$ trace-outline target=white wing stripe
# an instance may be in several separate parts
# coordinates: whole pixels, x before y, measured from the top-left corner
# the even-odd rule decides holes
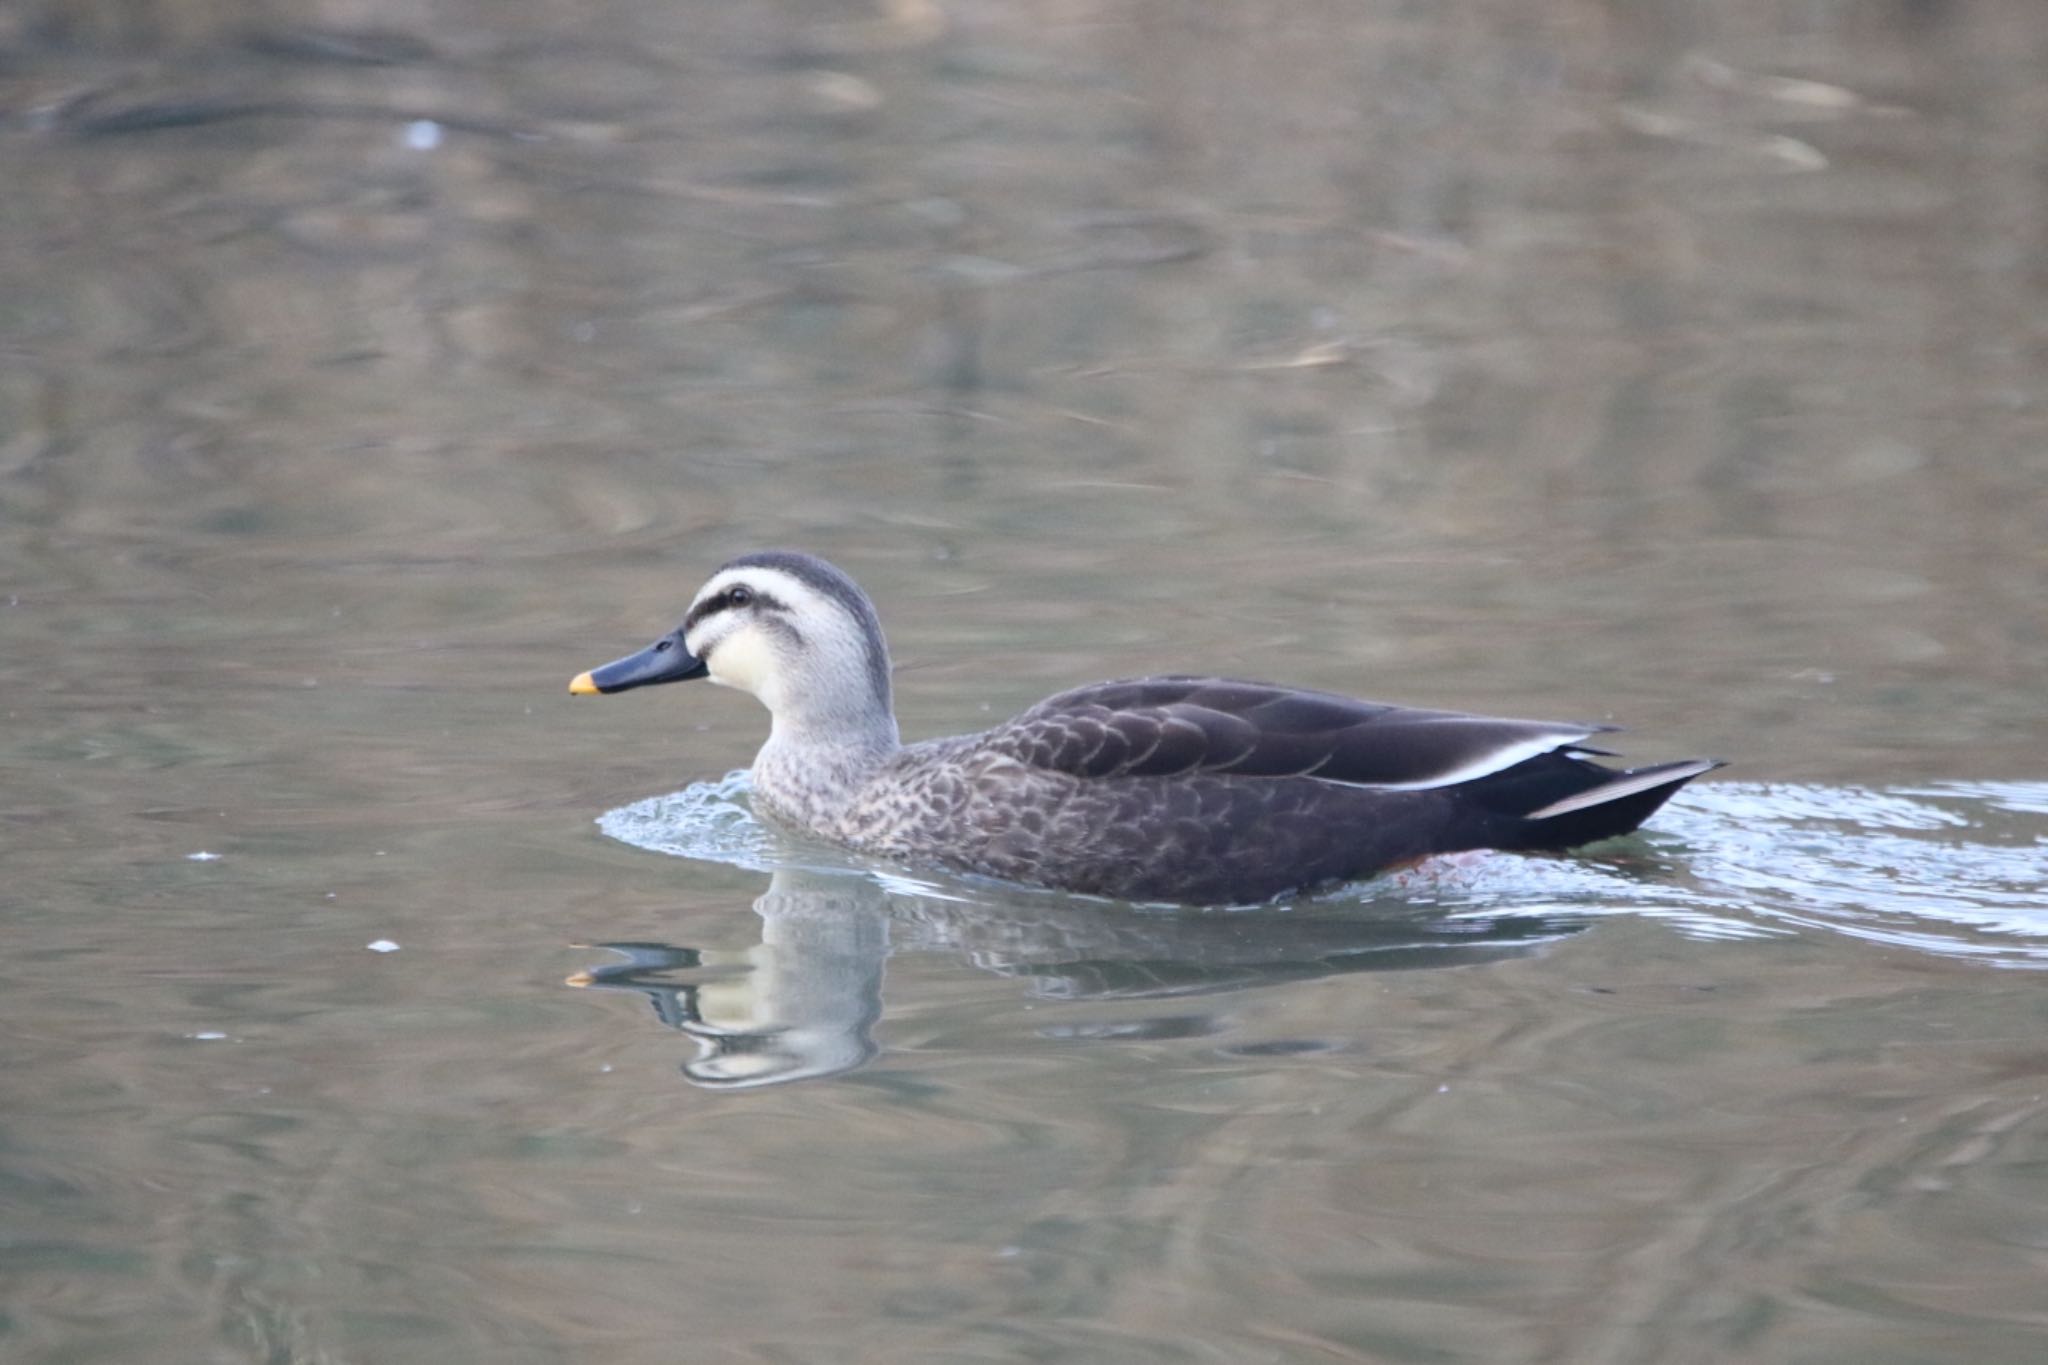
[[[1500,745],[1465,764],[1418,780],[1396,783],[1346,782],[1318,775],[1315,780],[1362,789],[1387,791],[1426,790],[1456,785],[1503,771],[1519,763],[1583,739],[1594,732],[1578,727],[1545,731],[1529,738]]]
[[[1660,765],[1635,774],[1633,778],[1609,782],[1555,802],[1531,812],[1524,818],[1531,821],[1546,819],[1614,801],[1659,786],[1697,776],[1717,766],[1711,759]]]

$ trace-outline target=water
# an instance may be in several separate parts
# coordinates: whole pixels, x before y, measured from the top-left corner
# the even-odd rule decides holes
[[[2048,784],[1974,784],[1902,793],[1719,782],[1692,791],[1658,822],[1671,836],[1639,836],[1572,859],[1475,854],[1437,860],[1405,873],[1293,903],[1203,911],[1121,906],[953,877],[930,881],[796,840],[753,818],[745,772],[610,811],[598,822],[608,837],[654,852],[772,873],[754,908],[762,920],[760,943],[735,957],[664,943],[603,944],[621,959],[580,975],[574,984],[639,991],[652,1001],[658,1020],[698,1041],[701,1053],[682,1068],[686,1078],[715,1088],[775,1084],[853,1070],[874,1057],[885,964],[894,953],[933,951],[1030,984],[1033,995],[1053,999],[1170,999],[1159,1019],[1125,1018],[1116,1036],[1209,1036],[1224,1027],[1217,1017],[1187,1014],[1178,997],[1351,972],[1468,965],[1522,955],[1587,929],[1598,915],[1649,917],[1702,942],[1821,931],[2005,967],[2048,966],[2048,907],[2038,887],[2048,835]],[[714,1021],[704,1011],[712,995],[732,1014]]]
[[[1647,6],[1613,17],[1509,5],[1446,16],[1385,6],[1082,7],[467,3],[331,7],[66,2],[0,20],[0,930],[0,1358],[32,1362],[279,1361],[2014,1361],[2041,1359],[2048,934],[2048,461],[2043,406],[2038,6]],[[908,736],[974,729],[1082,680],[1199,667],[1423,704],[1622,723],[1631,758],[1728,757],[1634,838],[1571,858],[1468,857],[1294,904],[1226,912],[1142,911],[854,861],[770,838],[744,808],[759,708],[710,687],[571,700],[567,678],[668,628],[706,571],[734,552],[786,543],[841,561],[880,602]]]
[[[2048,836],[2048,783],[1952,783],[1899,791],[1718,781],[1688,791],[1655,820],[1656,831],[1569,859],[1476,854],[1437,859],[1412,871],[1273,907],[1275,926],[1309,910],[1354,912],[1365,923],[1384,923],[1391,907],[1434,906],[1452,910],[1452,919],[1548,911],[1567,917],[1615,912],[1658,917],[1688,936],[1715,939],[1811,930],[1833,932],[2008,967],[2048,967],[2048,905],[2039,886]],[[597,824],[612,839],[653,852],[762,871],[800,873],[835,885],[872,878],[881,890],[973,907],[963,917],[984,919],[1017,892],[975,879],[924,882],[819,845],[801,843],[754,818],[744,769],[725,778],[608,811]],[[1128,918],[1105,908],[1086,912],[1096,924]],[[1043,899],[1025,899],[1032,919],[1045,914]],[[1248,909],[1222,912],[1242,925]]]

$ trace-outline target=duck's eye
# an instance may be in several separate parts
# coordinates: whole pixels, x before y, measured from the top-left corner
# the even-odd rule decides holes
[[[749,604],[753,599],[753,595],[750,589],[743,585],[737,585],[728,590],[726,597],[728,607],[743,607]]]

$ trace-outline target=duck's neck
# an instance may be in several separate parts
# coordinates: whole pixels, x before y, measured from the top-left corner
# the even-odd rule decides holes
[[[752,775],[753,791],[783,815],[829,837],[840,838],[843,817],[856,796],[881,765],[901,748],[895,718],[885,711],[856,718],[838,717],[823,725],[808,718],[775,714],[769,738],[756,756]]]

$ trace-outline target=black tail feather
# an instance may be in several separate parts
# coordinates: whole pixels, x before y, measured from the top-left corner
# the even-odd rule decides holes
[[[1468,794],[1485,815],[1490,846],[1511,850],[1563,850],[1633,832],[1689,780],[1723,765],[1719,760],[1693,759],[1628,770],[1613,769],[1560,753],[1539,756],[1471,785]]]

